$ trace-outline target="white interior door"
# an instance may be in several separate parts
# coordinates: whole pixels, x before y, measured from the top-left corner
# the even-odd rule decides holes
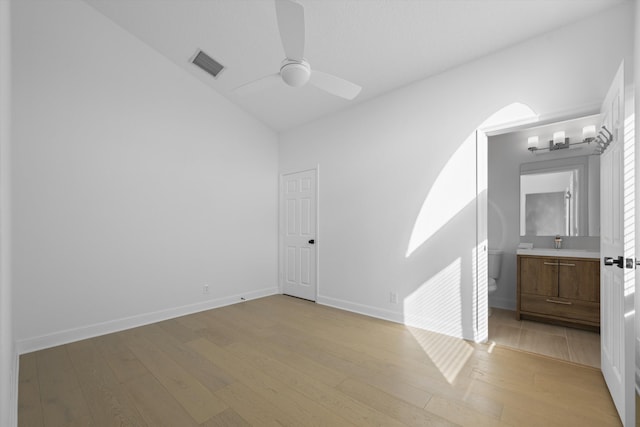
[[[635,281],[633,263],[635,238],[634,233],[635,222],[634,213],[634,180],[625,178],[633,177],[635,160],[633,156],[625,156],[626,141],[624,130],[624,82],[623,65],[621,65],[604,102],[601,112],[603,125],[611,132],[613,139],[601,157],[601,354],[601,363],[603,375],[624,426],[635,425],[633,353],[633,289]],[[627,265],[627,259],[631,259],[631,265]]]
[[[317,213],[317,177],[316,170],[306,171],[282,175],[281,182],[280,237],[280,279],[283,293],[310,300],[315,301],[317,293],[317,248],[316,235]]]

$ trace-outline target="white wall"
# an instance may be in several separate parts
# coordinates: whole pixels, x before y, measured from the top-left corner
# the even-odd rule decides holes
[[[277,135],[81,1],[19,2],[13,9],[14,139],[13,166],[13,245],[15,333],[20,352],[27,351],[185,313],[277,292]],[[210,285],[209,294],[203,294],[203,284]]]
[[[393,92],[340,113],[283,133],[280,146],[280,170],[285,171],[300,169],[314,163],[320,164],[319,191],[320,233],[318,237],[320,262],[319,301],[397,320],[411,319],[423,327],[473,339],[473,255],[476,235],[475,204],[473,200],[465,206],[409,257],[405,256],[415,220],[425,200],[448,162],[458,162],[453,156],[476,127],[496,111],[513,102],[526,103],[541,115],[599,105],[622,57],[631,57],[632,13],[627,2],[618,8]],[[457,169],[464,178],[445,183],[452,198],[474,185],[475,159],[473,155],[468,162],[462,162]],[[408,306],[389,303],[389,291],[398,292],[400,301],[411,302]],[[451,201],[444,199],[429,209],[436,211],[448,207]],[[585,57],[594,59],[585,67]],[[592,31],[606,27],[608,31]]]
[[[9,169],[10,163],[9,152],[11,133],[11,36],[10,8],[11,3],[7,1],[0,1],[0,426],[12,426],[17,425],[17,358],[13,336],[12,313],[12,296],[10,266],[10,213],[9,204],[10,200]]]

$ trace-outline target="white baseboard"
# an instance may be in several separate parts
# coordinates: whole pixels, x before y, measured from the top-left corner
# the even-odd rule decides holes
[[[516,311],[516,301],[511,299],[498,297],[490,297],[489,302],[489,306],[491,307],[508,310],[512,311]]]
[[[404,323],[404,318],[402,312],[383,309],[376,307],[355,303],[349,301],[328,297],[318,296],[316,302],[316,303],[344,310],[353,312],[402,324]]]
[[[23,354],[77,341],[124,330],[208,310],[242,302],[244,300],[250,300],[264,297],[280,293],[277,287],[271,287],[250,292],[209,300],[202,302],[114,320],[66,330],[32,338],[20,340],[16,343],[17,354]]]
[[[414,317],[408,319],[403,311],[394,311],[334,298],[322,296],[318,296],[316,303],[381,319],[414,327],[465,339],[473,341],[473,337],[464,336],[463,332],[451,330],[451,325],[442,323],[440,319],[435,319],[422,316]]]

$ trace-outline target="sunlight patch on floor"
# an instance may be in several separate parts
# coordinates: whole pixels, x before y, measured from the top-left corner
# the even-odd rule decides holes
[[[407,327],[414,337],[437,368],[449,384],[453,384],[462,369],[473,353],[474,350],[471,344],[460,338],[457,338],[413,327]]]

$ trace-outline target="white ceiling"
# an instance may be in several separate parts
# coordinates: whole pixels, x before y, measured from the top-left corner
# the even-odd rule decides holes
[[[517,43],[609,8],[626,0],[298,0],[305,8],[306,32],[305,56],[313,68],[339,76],[362,86],[363,90],[355,100],[347,101],[327,94],[309,85],[297,89],[281,84],[269,90],[243,98],[234,93],[233,89],[257,78],[278,72],[284,56],[277,25],[273,0],[84,0],[103,14],[233,102],[275,130],[282,131],[331,113]],[[199,47],[226,67],[216,80],[189,62]]]

